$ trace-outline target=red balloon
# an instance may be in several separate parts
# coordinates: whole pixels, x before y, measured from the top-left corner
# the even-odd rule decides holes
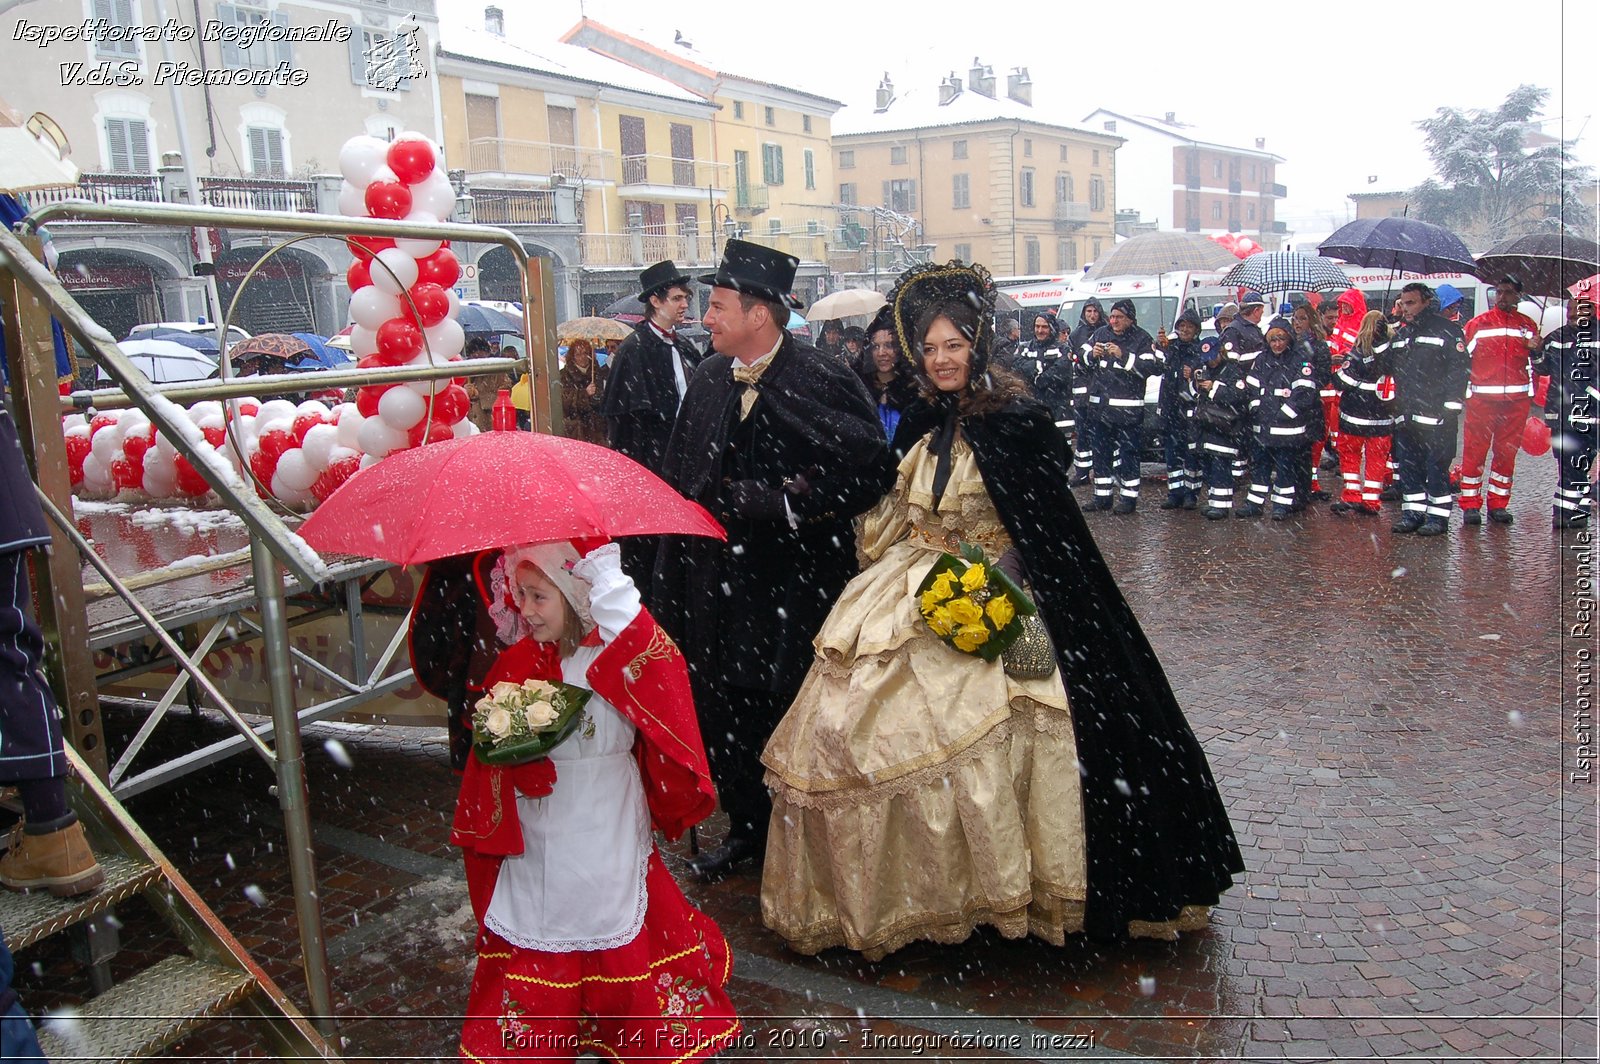
[[[202,496],[210,490],[210,486],[203,477],[186,457],[178,455],[175,459],[177,489],[183,494],[191,496]]]
[[[278,460],[284,452],[298,444],[289,432],[282,429],[273,429],[260,435],[258,441],[260,454],[267,455],[274,468]]]
[[[1551,450],[1551,430],[1548,424],[1541,418],[1530,416],[1525,423],[1522,438],[1522,449],[1532,456],[1542,456]]]
[[[225,441],[226,433],[224,428],[214,426],[203,429],[202,432],[205,438],[210,445],[215,448],[221,447]]]
[[[418,274],[418,284],[433,284],[443,288],[452,287],[460,277],[460,264],[452,252],[444,247],[432,254],[417,260]]]
[[[369,262],[376,254],[396,246],[392,238],[365,236],[346,238],[347,247],[360,263],[364,264]],[[369,274],[368,283],[371,283]]]
[[[358,411],[364,418],[376,416],[378,411],[378,402],[384,392],[399,385],[389,384],[364,386],[357,391],[356,402]]]
[[[357,455],[350,455],[331,463],[313,484],[310,490],[319,501],[323,501],[359,470],[361,458]]]
[[[450,440],[454,438],[454,434],[450,426],[438,420],[436,407],[434,419],[422,421],[408,431],[409,445],[413,447]]]
[[[260,405],[253,401],[245,401],[240,403],[239,408],[239,416],[255,416],[259,413]]]
[[[143,472],[142,463],[137,464],[125,457],[118,457],[111,462],[110,468],[114,486],[117,490],[142,488]]]
[[[95,415],[89,424],[91,437],[105,427],[116,424],[118,419],[115,415],[102,413]]]
[[[413,198],[410,189],[404,184],[397,182],[375,181],[366,188],[364,200],[370,215],[376,218],[401,219],[411,212]]]
[[[435,420],[448,425],[453,425],[461,421],[468,413],[470,406],[470,399],[464,387],[452,383],[434,398],[433,415]]]
[[[270,486],[276,467],[278,456],[269,456],[263,451],[259,451],[251,457],[249,464],[251,471],[260,484],[257,491],[265,497],[270,495]]]
[[[291,434],[296,444],[302,444],[306,434],[312,427],[325,423],[319,415],[312,413],[297,415],[292,425]]]
[[[397,365],[410,360],[422,352],[424,337],[421,329],[416,323],[405,318],[393,318],[383,323],[376,331],[377,354],[387,365]]]
[[[124,455],[132,462],[141,466],[144,454],[153,443],[156,428],[152,425],[130,434],[124,439],[123,448]]]
[[[415,307],[415,316],[423,327],[430,327],[444,320],[449,315],[449,301],[447,291],[436,283],[417,283],[410,290],[410,295]]]
[[[347,269],[347,282],[349,289],[352,293],[360,289],[372,284],[369,264],[358,256]]]
[[[432,146],[426,142],[418,139],[396,140],[387,151],[386,163],[401,181],[412,186],[423,181],[435,170],[436,162]]]
[[[70,483],[75,486],[81,483],[84,477],[83,468],[86,457],[91,453],[91,442],[90,437],[83,435],[66,436],[65,445],[68,463]]]

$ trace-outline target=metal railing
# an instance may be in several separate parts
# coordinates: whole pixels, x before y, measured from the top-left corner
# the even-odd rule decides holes
[[[641,185],[705,189],[725,187],[729,164],[703,159],[687,159],[651,154],[622,155],[620,187],[637,186]]]
[[[643,266],[669,258],[681,266],[714,264],[718,256],[717,244],[709,234],[675,234],[638,230],[620,234],[581,234],[579,238],[583,264],[590,266]]]
[[[55,527],[60,555],[70,546],[94,567],[168,656],[178,672],[163,697],[152,703],[132,749],[113,768],[124,785],[146,782],[150,773],[128,778],[131,760],[183,686],[192,680],[238,732],[223,755],[248,746],[271,765],[277,776],[307,987],[313,1011],[331,1034],[333,1010],[309,817],[300,724],[313,709],[330,714],[405,684],[410,670],[386,676],[406,632],[403,624],[370,672],[340,682],[343,696],[298,712],[290,678],[296,651],[290,644],[284,567],[304,587],[348,578],[313,551],[196,431],[176,401],[304,389],[304,380],[230,379],[163,388],[153,385],[38,260],[37,228],[56,219],[196,227],[232,227],[309,236],[379,236],[432,238],[499,244],[511,252],[521,271],[523,304],[541,327],[527,346],[544,350],[543,368],[531,363],[538,427],[560,426],[549,383],[555,372],[554,322],[543,313],[552,292],[546,277],[537,303],[531,298],[526,251],[515,236],[502,228],[444,223],[427,224],[161,204],[97,204],[79,199],[37,208],[18,225],[20,236],[0,229],[0,322],[12,347],[13,393],[44,506]],[[52,317],[93,357],[118,388],[68,398],[69,405],[137,406],[248,529],[252,578],[248,602],[260,619],[253,627],[261,638],[271,706],[271,725],[250,725],[207,677],[200,663],[225,628],[217,621],[195,649],[186,650],[99,555],[66,514],[65,452],[58,419],[49,325]],[[58,556],[41,582],[40,621],[58,648],[64,708],[94,716],[98,741],[98,708],[87,708],[73,685],[83,683],[93,707],[94,671],[87,664],[88,629],[80,590],[65,586],[73,568]],[[486,358],[416,371],[405,368],[345,371],[321,375],[320,384],[343,386],[500,372],[521,362]],[[223,606],[224,615],[241,615],[245,606]]]
[[[200,188],[200,201],[207,206],[234,209],[249,209],[297,213],[312,213],[318,210],[317,182],[311,181],[259,178],[203,176],[198,178]]]
[[[26,194],[27,201],[35,207],[62,202],[86,200],[97,203],[116,201],[160,202],[161,198],[160,180],[157,174],[112,173],[108,172],[82,172],[77,185],[31,191]]]
[[[472,187],[471,192],[473,200],[473,216],[478,223],[495,225],[556,224],[556,214],[555,191],[551,189]]]
[[[565,178],[598,181],[614,180],[617,176],[616,153],[605,149],[558,143],[526,141],[503,138],[477,138],[468,142],[468,174],[486,173],[549,178],[558,175]]]
[[[734,193],[734,206],[736,210],[758,212],[768,210],[769,202],[769,194],[767,186],[761,185],[741,184],[736,187]]]

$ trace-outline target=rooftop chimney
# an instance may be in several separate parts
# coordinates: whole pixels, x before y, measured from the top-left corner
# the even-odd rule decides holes
[[[490,34],[497,37],[504,37],[504,14],[502,8],[491,5],[484,8],[485,30]]]
[[[888,72],[886,71],[877,89],[875,107],[875,113],[882,113],[888,110],[894,99],[894,89]]]
[[[969,72],[968,83],[972,91],[994,100],[996,81],[992,67],[983,65],[976,56]]]
[[[691,41],[682,34],[680,30],[675,30],[674,44],[684,48],[692,50],[693,46]]]
[[[1007,84],[1007,96],[1012,100],[1031,107],[1032,103],[1032,84],[1027,67],[1017,67],[1008,75]]]
[[[1259,150],[1264,150],[1266,142],[1266,138],[1262,137],[1255,138],[1255,147]]]
[[[1177,125],[1176,121],[1175,112],[1169,111],[1165,112],[1164,119],[1165,124],[1172,125]]]
[[[962,92],[962,80],[956,76],[953,71],[939,84],[939,105],[943,106],[948,104],[956,98]]]

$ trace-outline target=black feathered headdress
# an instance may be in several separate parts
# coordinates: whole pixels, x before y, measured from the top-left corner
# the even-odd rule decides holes
[[[913,267],[899,277],[887,300],[902,353],[915,367],[920,365],[921,338],[916,335],[917,322],[927,311],[937,306],[953,303],[970,306],[976,313],[978,321],[977,334],[973,339],[972,364],[969,371],[974,379],[986,370],[993,338],[996,291],[991,275],[983,266],[952,260],[944,265],[928,264]]]

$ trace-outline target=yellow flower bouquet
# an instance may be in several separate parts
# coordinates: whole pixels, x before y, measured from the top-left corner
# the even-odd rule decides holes
[[[956,554],[944,553],[932,566],[917,589],[919,613],[935,636],[962,653],[970,654],[992,662],[1023,634],[1023,617],[1036,613],[1034,602],[1008,577],[988,560],[981,549],[971,544],[961,543]]]
[[[588,690],[561,682],[530,679],[521,683],[499,682],[475,704],[472,722],[475,754],[483,763],[495,766],[517,765],[542,758],[573,733],[580,721],[581,711],[591,695]]]

